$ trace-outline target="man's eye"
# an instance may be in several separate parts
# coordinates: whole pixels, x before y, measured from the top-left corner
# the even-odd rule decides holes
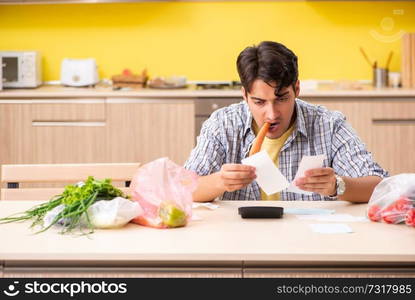
[[[255,101],[253,102],[257,105],[262,105],[266,102],[264,101]]]
[[[287,101],[288,99],[288,97],[284,97],[282,98],[278,98],[278,101],[283,102]]]

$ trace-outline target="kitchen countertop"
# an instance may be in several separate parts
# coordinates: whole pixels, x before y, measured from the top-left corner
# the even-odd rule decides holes
[[[404,225],[390,225],[382,223],[364,222],[346,222],[355,232],[346,234],[324,234],[314,233],[308,225],[317,221],[302,220],[288,213],[281,219],[241,219],[237,212],[239,206],[257,205],[282,206],[286,208],[320,208],[333,209],[338,213],[346,213],[355,216],[364,216],[367,205],[338,201],[319,202],[315,201],[222,201],[217,203],[220,207],[214,211],[201,207],[192,210],[202,220],[191,221],[186,227],[166,230],[149,228],[133,224],[129,224],[122,229],[110,230],[98,230],[89,237],[83,236],[69,236],[58,234],[58,229],[54,228],[40,234],[32,235],[29,228],[30,222],[4,224],[0,225],[0,234],[2,241],[0,248],[0,261],[6,264],[20,262],[65,262],[80,261],[97,263],[110,262],[118,263],[127,262],[136,263],[155,262],[159,265],[165,263],[174,261],[176,265],[191,263],[196,265],[212,261],[225,266],[232,263],[277,265],[289,264],[302,266],[331,265],[387,266],[394,265],[415,266],[415,250],[414,228]],[[33,201],[0,201],[0,218],[27,209],[40,202]]]
[[[77,98],[97,98],[102,97],[125,98],[137,97],[144,98],[237,98],[241,98],[241,91],[229,89],[228,90],[214,89],[207,90],[197,89],[191,86],[183,89],[152,89],[148,88],[125,91],[120,90],[115,91],[108,87],[83,88],[56,86],[42,86],[35,89],[5,89],[0,92],[0,99],[29,98],[27,99],[40,98],[66,97]],[[331,86],[323,86],[316,90],[302,90],[299,97],[320,97],[324,98],[331,97],[358,97],[373,98],[386,97],[415,98],[415,89],[388,88],[380,89],[374,89],[373,87],[364,85],[357,89],[338,88]]]

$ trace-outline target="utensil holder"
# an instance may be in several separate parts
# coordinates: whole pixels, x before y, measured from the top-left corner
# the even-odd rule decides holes
[[[388,69],[382,68],[374,68],[373,71],[373,86],[376,88],[384,88],[388,86]]]

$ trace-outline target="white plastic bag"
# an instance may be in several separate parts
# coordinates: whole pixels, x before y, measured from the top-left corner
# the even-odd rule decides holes
[[[111,200],[104,200],[98,201],[92,205],[88,210],[88,214],[90,219],[91,224],[96,228],[105,229],[122,227],[136,217],[142,214],[142,210],[140,206],[137,202],[128,200],[121,197],[117,197]]]
[[[60,204],[45,214],[44,218],[43,219],[43,226],[46,227],[50,226],[50,225],[56,217],[59,214],[65,209],[65,205],[64,204]],[[57,224],[62,225],[66,222],[65,221],[64,219],[60,219]]]
[[[408,173],[406,174],[400,174],[383,179],[375,188],[369,201],[367,215],[370,220],[377,222],[384,222],[390,224],[398,224],[404,222],[410,226],[415,226],[415,173]]]
[[[132,220],[142,214],[142,210],[140,206],[137,202],[128,200],[121,197],[117,197],[111,200],[101,200],[94,203],[88,210],[88,214],[90,221],[94,228],[106,229],[111,228],[118,228],[123,226]],[[58,214],[64,211],[65,205],[61,204],[46,214],[43,221],[44,227],[49,226]],[[87,226],[88,224],[85,213],[81,220],[81,226]],[[69,220],[65,219],[60,219],[56,224],[65,226]]]

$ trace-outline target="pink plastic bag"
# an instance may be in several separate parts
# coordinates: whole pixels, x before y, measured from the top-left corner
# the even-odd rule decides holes
[[[143,213],[132,221],[142,225],[158,228],[168,228],[185,226],[190,219],[192,214],[192,193],[196,188],[198,175],[194,172],[187,170],[171,161],[167,158],[160,158],[149,163],[139,168],[132,180],[131,189],[132,200],[137,201],[143,209]]]
[[[384,222],[390,224],[397,224],[405,222],[407,225],[415,227],[415,174],[407,173],[409,174],[400,174],[384,179],[376,186],[368,203],[367,215],[370,220],[377,222]]]

